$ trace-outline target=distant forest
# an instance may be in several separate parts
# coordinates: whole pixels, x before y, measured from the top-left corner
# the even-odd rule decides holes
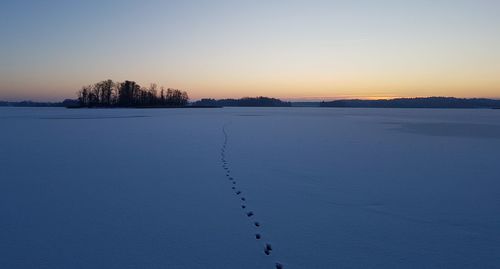
[[[428,97],[426,98],[401,98],[385,100],[362,100],[358,99],[344,100],[339,100],[319,103],[321,107],[348,107],[371,108],[500,108],[500,100],[479,98],[473,98],[469,99],[448,97]]]
[[[78,93],[78,106],[83,107],[183,107],[187,105],[189,100],[188,94],[184,91],[169,88],[159,87],[153,83],[147,88],[141,86],[134,81],[114,82],[111,80],[105,80],[94,84],[82,87]]]
[[[210,107],[208,106],[215,107],[290,107],[292,103],[282,101],[278,99],[266,97],[247,97],[239,99],[218,99],[220,100],[212,99],[202,99],[193,103],[192,106],[197,106],[204,107],[202,106]]]
[[[234,99],[202,99],[189,104],[187,93],[173,89],[166,90],[162,87],[158,88],[155,84],[151,84],[149,88],[143,88],[132,81],[126,81],[122,83],[116,83],[109,80],[85,87],[78,91],[78,100],[67,99],[62,102],[40,102],[26,101],[16,102],[0,101],[0,106],[21,107],[273,107],[343,107],[366,108],[491,108],[500,109],[500,100],[493,99],[475,98],[468,99],[448,97],[403,98],[384,100],[369,100],[353,99],[318,102],[285,102],[275,98],[261,97]]]
[[[17,107],[61,107],[78,105],[78,100],[67,99],[62,102],[44,102],[24,101],[13,102],[7,101],[0,101],[0,106]]]

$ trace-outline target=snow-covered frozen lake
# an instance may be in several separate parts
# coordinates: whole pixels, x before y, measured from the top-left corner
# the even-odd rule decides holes
[[[0,268],[223,268],[276,268],[276,261],[289,268],[500,268],[500,110],[355,109],[299,108],[148,109],[68,110],[61,108],[0,108]],[[271,244],[270,256],[264,253],[266,243]]]

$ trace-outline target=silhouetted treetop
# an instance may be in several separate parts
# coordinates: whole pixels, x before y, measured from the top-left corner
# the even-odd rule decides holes
[[[148,88],[142,87],[134,81],[114,82],[111,80],[105,80],[91,85],[83,86],[78,93],[78,101],[80,106],[85,107],[182,107],[187,105],[189,100],[188,94],[184,91],[169,88],[165,90],[162,86],[159,89],[159,95],[157,84],[152,83]]]

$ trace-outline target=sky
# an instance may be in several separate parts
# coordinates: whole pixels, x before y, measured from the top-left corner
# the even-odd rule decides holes
[[[106,79],[118,81],[133,80],[145,86],[152,82],[169,87],[187,90],[192,100],[203,98],[235,98],[261,95],[291,100],[325,100],[351,98],[378,98],[432,96],[479,97],[500,98],[500,0],[415,0],[411,1],[389,0],[324,0],[258,0],[138,1],[103,1],[89,0],[42,1],[26,0],[22,1],[2,1],[0,12],[0,100],[40,100],[55,101],[76,97],[76,93],[82,86]]]

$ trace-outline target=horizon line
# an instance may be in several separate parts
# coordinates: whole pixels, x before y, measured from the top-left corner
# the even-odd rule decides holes
[[[283,98],[271,96],[257,95],[255,96],[229,97],[219,98],[208,97],[196,98],[190,99],[190,102],[194,102],[199,101],[203,99],[213,99],[217,100],[230,99],[255,98],[260,97],[265,97],[278,99],[282,101],[291,102],[325,102],[341,100],[382,100],[405,99],[428,98],[445,98],[468,99],[485,99],[500,100],[500,97],[468,97],[446,96],[439,95],[421,96],[363,96],[351,95],[323,97],[318,96],[314,97],[295,97]],[[57,101],[30,99],[15,99],[8,98],[4,99],[0,99],[0,102],[23,102],[46,103],[60,103],[66,100],[77,100],[77,98],[65,98],[61,100]]]

